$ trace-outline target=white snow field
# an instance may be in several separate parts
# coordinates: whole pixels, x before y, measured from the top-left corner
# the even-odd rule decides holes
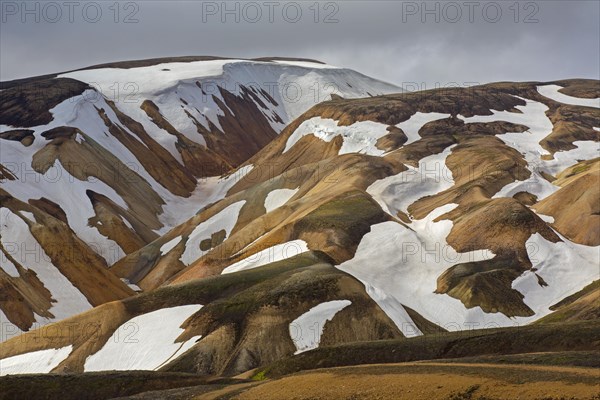
[[[446,295],[435,294],[437,278],[447,269],[456,264],[491,259],[495,254],[486,250],[478,250],[466,253],[458,253],[445,241],[453,226],[450,220],[433,221],[438,217],[454,209],[457,204],[448,204],[433,211],[426,217],[420,220],[414,220],[407,226],[392,221],[373,225],[370,232],[365,235],[359,245],[354,258],[339,265],[339,269],[352,275],[374,289],[369,293],[394,322],[402,324],[397,326],[401,331],[413,330],[413,322],[398,305],[407,306],[421,314],[425,318],[450,330],[456,330],[453,324],[458,324],[460,330],[468,322],[486,323],[500,321],[505,322],[509,319],[501,314],[487,315],[479,307],[467,310],[460,301]],[[400,313],[396,315],[396,309],[401,309]],[[369,262],[370,268],[363,268]]]
[[[237,222],[240,211],[247,201],[243,200],[232,204],[222,210],[202,223],[198,224],[190,234],[185,245],[185,250],[179,259],[187,266],[201,257],[205,253],[199,248],[201,240],[209,239],[213,233],[223,230],[226,232],[226,237],[228,237]]]
[[[367,192],[379,203],[383,210],[396,217],[399,211],[409,214],[407,210],[410,205],[421,198],[430,195],[436,194],[450,188],[455,184],[451,170],[446,165],[446,159],[452,151],[454,145],[446,148],[443,152],[422,158],[419,162],[418,169],[407,165],[408,170],[402,172],[396,175],[390,176],[376,181],[367,188]]]
[[[572,105],[583,106],[587,107],[600,108],[600,98],[590,99],[580,98],[566,95],[558,91],[564,88],[557,85],[546,85],[542,86],[538,86],[537,89],[539,93],[543,96],[553,100],[560,103]]]
[[[574,243],[559,235],[563,242],[553,243],[547,240],[537,233],[531,236],[527,242],[528,255],[536,271],[527,271],[513,282],[512,287],[524,295],[524,301],[536,314],[534,319],[538,319],[552,312],[549,307],[557,303],[561,300],[577,292],[590,283],[600,278],[600,246],[587,246]],[[543,287],[539,285],[536,273],[549,285]]]
[[[128,287],[137,292],[141,292],[142,290],[138,285],[131,283],[128,279],[122,278],[121,277],[121,281],[125,283]]]
[[[174,248],[181,242],[182,238],[181,236],[177,236],[164,244],[161,246],[160,251],[161,255],[164,255],[168,253]]]
[[[359,153],[378,156],[384,155],[384,151],[377,148],[376,145],[377,140],[389,133],[386,125],[377,122],[369,121],[360,121],[348,126],[338,126],[338,121],[330,119],[324,119],[320,117],[314,117],[303,122],[290,136],[287,141],[283,153],[285,153],[290,149],[303,137],[311,134],[325,142],[329,142],[337,136],[343,137],[343,144],[338,154]]]
[[[290,323],[289,328],[290,335],[297,349],[294,354],[299,354],[313,349],[318,348],[324,328],[327,321],[331,321],[336,314],[340,311],[352,304],[350,300],[334,300],[317,305]]]
[[[200,336],[193,337],[182,343],[174,342],[183,331],[180,327],[188,318],[201,309],[203,305],[186,305],[182,306],[161,309],[132,318],[117,329],[100,350],[86,359],[84,367],[84,372],[95,371],[118,370],[155,370],[182,354],[194,345]]]
[[[531,322],[550,313],[549,307],[565,297],[576,292],[592,281],[600,278],[600,248],[577,245],[562,237],[563,242],[555,244],[548,242],[538,235],[533,235],[527,243],[527,250],[540,276],[548,283],[547,287],[540,286],[534,273],[528,272],[513,282],[513,287],[525,296],[525,302],[537,314],[527,318],[509,318],[499,313],[486,313],[479,307],[468,309],[458,300],[446,295],[435,294],[437,278],[448,268],[459,263],[489,259],[495,256],[489,250],[458,254],[445,240],[452,228],[452,222],[448,220],[433,222],[435,218],[453,209],[455,205],[450,204],[439,208],[421,220],[414,220],[406,226],[395,222],[387,222],[372,226],[371,231],[364,236],[353,258],[337,267],[351,274],[363,282],[368,293],[407,337],[421,334],[403,306],[412,308],[428,319],[450,330],[468,329],[473,327],[506,326]],[[542,177],[541,170],[553,175],[581,161],[600,156],[599,144],[591,141],[575,141],[575,149],[555,153],[552,160],[542,160],[540,156],[550,154],[540,146],[539,142],[552,132],[553,126],[546,114],[548,107],[539,102],[523,99],[528,104],[517,107],[522,113],[491,110],[494,115],[465,118],[459,115],[466,123],[504,121],[525,125],[530,129],[526,132],[497,135],[501,140],[521,153],[528,163],[532,176],[526,180],[509,183],[493,197],[509,197],[520,191],[526,190],[542,199],[560,189]],[[419,163],[419,167],[374,182],[366,191],[380,204],[383,210],[395,217],[399,211],[407,213],[408,206],[420,198],[438,193],[454,185],[453,175],[444,162],[454,146],[450,146],[441,153],[424,158]],[[371,269],[361,268],[373,258],[379,261]],[[412,140],[418,140],[414,130],[403,128]]]
[[[555,176],[557,174],[574,165],[582,160],[589,160],[600,157],[600,142],[588,141],[576,141],[572,143],[577,148],[569,150],[556,152],[553,156],[553,160],[542,160],[544,170]]]
[[[365,283],[368,293],[404,333],[420,334],[402,307],[407,306],[421,314],[425,318],[449,330],[459,330],[530,323],[550,313],[549,307],[566,297],[580,290],[586,285],[600,277],[600,246],[593,247],[575,244],[562,237],[563,242],[551,243],[535,233],[527,242],[527,252],[538,274],[549,286],[540,285],[534,273],[529,271],[514,281],[512,287],[523,294],[525,303],[535,312],[535,316],[510,318],[500,313],[486,313],[479,307],[468,309],[458,300],[444,294],[435,294],[437,278],[446,270],[455,264],[491,259],[495,255],[486,249],[465,253],[458,253],[447,243],[446,239],[454,224],[449,220],[433,221],[438,217],[452,210],[456,205],[448,204],[437,209],[421,220],[414,220],[407,227],[395,222],[387,222],[371,226],[371,231],[364,236],[353,259],[339,265],[339,269],[349,273]],[[362,267],[372,259],[377,259],[377,264],[370,263],[370,268]]]
[[[10,276],[13,277],[18,277],[20,276],[16,267],[12,261],[6,257],[0,257],[0,268]]]
[[[265,199],[264,205],[267,213],[268,213],[282,206],[290,200],[299,190],[299,188],[294,189],[276,189],[268,193]]]
[[[157,193],[167,202],[163,207],[163,213],[159,216],[159,220],[164,226],[160,229],[154,231],[160,235],[164,235],[174,227],[183,223],[195,215],[200,210],[207,206],[225,198],[229,189],[233,186],[253,170],[254,165],[245,165],[229,175],[221,177],[211,177],[199,179],[197,187],[191,195],[187,198],[176,196],[162,188]]]
[[[26,147],[17,141],[3,141],[0,147],[0,154],[3,164],[17,175],[18,180],[6,180],[2,181],[2,187],[14,197],[25,202],[31,199],[44,197],[60,205],[66,215],[70,226],[80,239],[89,244],[93,244],[98,253],[110,264],[117,261],[119,256],[124,254],[120,247],[113,241],[100,234],[96,228],[88,225],[88,219],[96,215],[86,194],[86,190],[91,190],[106,196],[122,207],[127,208],[127,204],[114,190],[99,179],[93,178],[83,181],[76,178],[69,173],[69,168],[62,165],[58,159],[44,174],[35,172],[31,166],[33,161],[33,155],[44,148],[49,142],[40,134],[44,131],[61,126],[88,126],[87,130],[95,129],[100,124],[104,125],[91,103],[83,103],[78,107],[78,100],[83,99],[82,95],[77,97],[74,101],[66,100],[51,110],[54,120],[47,125],[39,127],[33,127],[35,139],[31,146]],[[120,152],[121,146],[115,146],[115,151],[110,147],[114,155],[122,160],[128,157],[120,158]],[[93,121],[90,115],[92,108],[99,121]],[[105,128],[98,130],[98,137],[102,136]],[[94,171],[95,166],[90,164],[88,171]],[[114,142],[119,142],[113,137]],[[86,165],[81,168],[86,170]]]
[[[451,114],[435,113],[426,113],[416,112],[407,120],[396,125],[399,128],[403,130],[408,139],[405,145],[412,143],[420,139],[421,137],[419,134],[420,129],[426,124],[437,120],[451,117]]]
[[[573,144],[578,147],[572,150],[557,152],[552,160],[543,160],[540,156],[551,154],[540,146],[540,141],[550,134],[554,126],[546,114],[548,107],[542,103],[522,98],[527,104],[523,106],[516,106],[522,113],[492,110],[493,115],[487,116],[475,116],[467,118],[459,115],[466,123],[486,123],[498,121],[504,121],[526,126],[530,129],[524,133],[512,132],[496,136],[509,146],[513,147],[523,155],[528,164],[528,168],[532,175],[526,180],[511,182],[494,195],[493,198],[506,197],[511,197],[518,192],[525,191],[537,196],[538,201],[543,199],[557,191],[559,187],[554,185],[542,176],[541,171],[553,175],[575,164],[580,160],[598,157],[599,153],[599,144],[592,141],[577,141]]]
[[[72,350],[72,346],[70,345],[65,347],[56,349],[48,349],[17,355],[0,360],[0,376],[22,374],[49,373],[68,357]]]
[[[309,62],[265,62],[241,60],[211,60],[184,63],[180,62],[164,63],[146,67],[124,69],[116,68],[105,68],[71,72],[59,76],[73,78],[93,85],[105,94],[114,95],[114,84],[119,84],[123,88],[117,93],[118,107],[140,122],[155,139],[172,140],[173,136],[156,127],[132,99],[141,98],[151,100],[158,105],[163,115],[180,132],[196,142],[200,139],[193,121],[185,114],[186,110],[207,128],[209,121],[221,129],[218,116],[224,114],[215,99],[223,100],[219,87],[236,94],[241,93],[241,86],[256,88],[255,94],[263,101],[262,112],[278,132],[288,123],[317,103],[330,99],[332,93],[345,97],[368,97],[369,93],[373,95],[403,91],[396,86],[370,78],[351,70]],[[179,157],[172,141],[168,147],[174,156]],[[275,114],[282,119],[283,123],[277,121]],[[197,85],[197,81],[203,87],[201,92]],[[273,105],[271,98],[278,104]],[[189,104],[182,104],[181,99]]]
[[[226,274],[256,268],[271,263],[293,257],[309,250],[307,243],[302,240],[295,240],[280,244],[267,248],[237,262],[225,268],[222,272],[222,274]]]
[[[312,135],[326,142],[329,142],[339,135],[343,138],[343,143],[338,154],[358,153],[376,156],[382,156],[386,152],[377,148],[376,144],[378,140],[389,133],[387,125],[378,122],[368,121],[362,121],[356,122],[348,126],[338,126],[338,121],[331,119],[318,117],[314,117],[304,121],[292,134],[288,139],[283,153],[285,153],[290,149],[303,137],[307,135]],[[426,123],[441,119],[450,117],[450,114],[432,113],[423,113],[417,112],[407,120],[396,125],[404,131],[408,139],[405,145],[411,143],[420,139],[418,132]]]

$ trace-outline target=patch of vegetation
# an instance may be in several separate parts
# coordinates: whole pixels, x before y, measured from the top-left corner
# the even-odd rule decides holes
[[[352,191],[321,206],[296,223],[294,229],[298,235],[303,232],[320,232],[326,230],[334,230],[338,232],[347,234],[353,243],[357,241],[370,231],[370,226],[374,224],[386,221],[388,218],[377,203],[369,196],[365,193],[360,191]]]
[[[263,370],[252,376],[251,379],[257,381],[262,381],[267,379],[266,374],[269,371],[267,370]]]
[[[189,304],[207,304],[220,299],[226,299],[262,282],[273,280],[280,275],[296,269],[320,263],[332,263],[331,259],[324,253],[318,252],[306,252],[282,261],[276,262],[257,268],[232,274],[220,275],[191,281],[176,285],[170,285],[124,300],[125,307],[133,314],[138,314],[165,307],[171,307]]]
[[[253,313],[266,306],[294,305],[309,302],[313,299],[321,299],[326,298],[337,291],[337,281],[342,274],[330,265],[316,266],[314,260],[299,258],[295,264],[296,269],[275,275],[227,297],[219,299],[205,306],[201,312],[210,313],[217,326],[232,323],[239,326]],[[300,273],[304,268],[310,268],[310,273]],[[305,261],[311,264],[303,265]]]
[[[323,205],[305,217],[300,224],[305,230],[317,231],[323,229],[332,229],[349,230],[357,228],[365,223],[364,220],[370,220],[380,215],[381,211],[377,205],[363,193],[358,191],[352,191],[340,198],[335,199]]]

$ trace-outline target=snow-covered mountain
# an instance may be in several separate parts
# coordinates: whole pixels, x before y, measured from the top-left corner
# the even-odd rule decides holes
[[[32,326],[62,319],[108,301],[125,297],[134,293],[127,285],[106,272],[107,268],[129,253],[137,250],[192,216],[203,207],[220,199],[234,180],[222,178],[275,138],[285,125],[316,104],[333,96],[360,97],[399,91],[397,87],[369,78],[354,71],[305,60],[234,60],[201,57],[197,59],[151,60],[107,65],[50,76],[3,83],[1,128],[2,190],[2,271],[10,295],[1,308],[2,317],[15,325],[4,324],[3,338]]]
[[[587,80],[488,84],[475,87],[377,95],[399,90],[354,72],[305,61],[204,60],[76,71],[47,79],[66,94],[51,92],[50,120],[28,125],[31,113],[44,117],[38,108],[14,104],[22,118],[2,132],[3,218],[4,285],[14,292],[1,304],[5,319],[25,331],[31,322],[65,318],[47,315],[61,304],[75,312],[98,307],[54,324],[52,337],[33,341],[43,330],[29,332],[0,344],[3,373],[148,369],[218,375],[235,375],[317,347],[352,342],[419,336],[448,331],[542,323],[550,318],[566,320],[598,318],[598,307],[589,299],[598,294],[600,255],[600,82]],[[137,79],[139,102],[129,104],[123,92],[112,101],[106,93],[92,102],[86,100],[96,87]],[[13,168],[20,159],[39,174],[72,164],[69,174],[54,182],[33,183]],[[305,97],[291,103],[285,91],[260,91],[268,79],[281,89],[293,81],[302,88],[323,87],[318,99]],[[39,245],[48,256],[44,264],[24,261],[6,248],[13,242]],[[57,237],[77,247],[75,260],[48,245]],[[87,294],[100,287],[118,301],[90,301]],[[56,268],[68,279],[50,284],[43,273]],[[335,82],[337,95],[326,99],[326,82]],[[120,255],[111,259],[102,249],[118,247]],[[89,303],[68,304],[80,292]],[[133,295],[125,283],[144,293]],[[129,333],[139,341],[120,340]],[[84,330],[93,323],[102,330]],[[85,160],[96,168],[81,168]],[[240,90],[226,89],[239,82]],[[218,81],[218,93],[209,88]],[[115,173],[126,170],[126,179]]]

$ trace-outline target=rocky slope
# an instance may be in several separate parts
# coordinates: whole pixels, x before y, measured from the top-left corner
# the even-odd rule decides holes
[[[246,119],[228,95],[216,96],[202,119],[189,106],[208,84],[184,81],[175,91],[140,87],[145,100],[134,107],[102,99],[103,107],[94,107],[94,126],[101,128],[96,140],[79,123],[48,125],[31,135],[10,131],[5,141],[23,152],[37,148],[31,159],[41,167],[96,157],[100,171],[125,160],[125,151],[108,155],[100,138],[136,135],[130,142],[153,155],[147,165],[161,166],[158,146],[175,159],[167,189],[158,182],[140,160],[132,181],[102,181],[103,173],[87,174],[76,170],[70,174],[80,184],[88,212],[82,217],[81,207],[42,196],[42,190],[70,190],[73,185],[41,187],[38,201],[20,198],[23,185],[6,165],[5,206],[24,226],[40,244],[51,217],[55,232],[67,231],[90,249],[95,236],[114,241],[126,254],[110,263],[106,280],[135,284],[145,293],[130,297],[115,290],[115,301],[1,343],[2,374],[25,372],[69,372],[140,369],[234,375],[320,346],[428,335],[448,331],[528,324],[560,312],[572,315],[574,320],[595,318],[593,303],[598,291],[579,291],[599,278],[598,161],[600,126],[600,82],[580,80],[496,84],[350,99],[377,92],[346,78],[348,92],[305,110],[285,105],[279,97],[270,102],[259,92],[242,92],[241,99],[260,110]],[[306,64],[281,67],[281,62],[242,62],[222,65],[222,77],[235,65],[253,77],[264,63],[266,69],[305,68]],[[137,71],[141,82],[154,82],[161,73],[188,74],[187,67],[163,64],[148,71]],[[266,120],[250,137],[248,153],[236,154],[247,123],[261,116]],[[225,165],[226,175],[216,179],[196,168],[195,158]],[[27,303],[42,310],[49,305],[48,293],[36,290]],[[337,80],[339,70],[321,66],[305,73],[307,83],[319,72]],[[44,286],[14,264],[23,287]],[[66,74],[62,77],[90,83],[94,69]],[[186,144],[193,132],[206,139],[203,152]],[[201,181],[186,190],[184,175]],[[224,148],[210,141],[217,128]],[[54,119],[70,119],[54,109]],[[68,270],[49,255],[57,269]],[[234,120],[242,123],[240,132],[233,129]]]

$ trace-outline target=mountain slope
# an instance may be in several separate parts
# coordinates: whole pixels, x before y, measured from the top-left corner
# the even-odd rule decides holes
[[[2,375],[9,374],[22,365],[19,354],[23,352],[23,345],[33,351],[49,348],[69,348],[53,368],[67,372],[139,369],[193,370],[198,373],[234,375],[278,359],[296,351],[302,338],[310,342],[316,333],[312,325],[294,321],[309,309],[325,301],[343,300],[351,303],[327,322],[325,332],[318,335],[316,344],[373,340],[381,337],[393,338],[402,336],[393,323],[362,290],[360,282],[333,268],[328,257],[321,253],[304,253],[288,260],[251,270],[163,288],[118,302],[107,303],[90,311],[42,328],[57,334],[39,337],[36,330],[3,343],[0,355],[2,362]],[[162,313],[158,321],[144,321],[156,312]],[[346,329],[349,323],[358,324],[353,330]],[[135,348],[134,342],[147,349]],[[183,357],[176,358],[189,349]],[[170,336],[164,333],[173,330]]]
[[[594,140],[578,141],[553,155],[536,144],[554,130],[548,114],[560,113],[565,106],[540,95],[538,88],[542,84],[488,85],[473,89],[379,97],[367,100],[337,100],[315,107],[285,129],[283,134],[248,162],[254,169],[231,189],[229,198],[206,210],[154,243],[125,258],[113,268],[118,275],[138,281],[149,290],[163,282],[179,282],[214,275],[247,258],[266,258],[285,245],[289,252],[298,253],[297,240],[306,243],[309,249],[325,251],[344,270],[364,281],[374,296],[381,295],[380,306],[412,309],[443,325],[469,321],[479,324],[512,324],[511,317],[525,323],[549,313],[549,306],[593,280],[597,275],[598,248],[586,240],[578,239],[529,208],[531,198],[543,201],[562,194],[563,189],[549,181],[551,175],[574,165],[581,159],[597,157],[599,147]],[[235,223],[227,232],[228,240],[199,247],[195,264],[185,257],[190,233],[209,238],[221,228],[201,224],[212,221],[236,202],[241,205]],[[386,151],[379,150],[377,142],[395,133],[389,125],[402,126],[415,141]],[[272,190],[295,190],[284,206],[267,213],[262,204]],[[581,131],[598,132],[586,116],[597,111],[581,108]],[[160,271],[180,258],[183,262],[170,274],[147,272],[154,264]],[[597,224],[593,220],[579,232],[584,236],[596,237]],[[157,250],[172,239],[179,244],[165,255]],[[334,124],[322,120],[338,112],[345,119]],[[575,189],[573,196],[596,187],[593,182]],[[562,263],[581,266],[578,270],[555,270]],[[397,321],[412,326],[410,318]],[[419,119],[414,128],[411,119]]]
[[[306,60],[236,60],[201,57],[195,58],[151,60],[104,65],[55,75],[3,83],[0,110],[1,174],[3,205],[2,222],[3,268],[2,284],[10,294],[0,305],[4,317],[10,321],[2,335],[4,339],[30,327],[67,317],[108,301],[127,297],[135,292],[106,271],[106,267],[158,238],[171,228],[188,219],[204,206],[224,197],[233,181],[220,178],[245,161],[273,139],[288,122],[317,102],[329,99],[332,92],[351,97],[396,91],[396,87],[367,77],[356,72]],[[45,274],[65,276],[68,282],[51,288],[47,280],[37,279],[29,271],[35,271],[40,279]],[[107,293],[92,296],[90,292],[103,290]],[[17,274],[15,262],[23,267]]]

